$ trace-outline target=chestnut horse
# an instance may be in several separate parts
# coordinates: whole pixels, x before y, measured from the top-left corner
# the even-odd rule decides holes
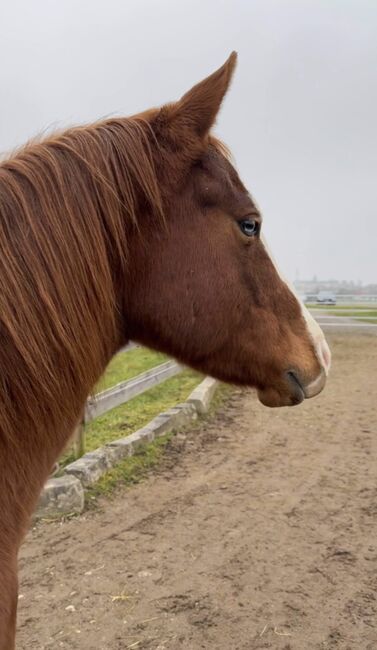
[[[225,147],[209,133],[236,66],[235,52],[220,69],[194,87],[177,102],[128,118],[109,119],[86,127],[72,129],[27,146],[0,166],[0,650],[12,650],[15,646],[18,551],[43,484],[78,421],[86,399],[114,353],[131,339],[169,354],[188,365],[221,380],[257,388],[260,401],[269,406],[293,405],[322,391],[331,357],[322,333],[278,273],[261,238],[261,215],[230,161]]]

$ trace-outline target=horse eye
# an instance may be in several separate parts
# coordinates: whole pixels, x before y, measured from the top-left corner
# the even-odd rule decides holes
[[[238,222],[242,232],[248,237],[252,237],[258,234],[260,225],[258,221],[246,219],[239,222]]]

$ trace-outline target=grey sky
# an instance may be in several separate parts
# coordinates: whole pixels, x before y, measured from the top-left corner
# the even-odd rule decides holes
[[[179,97],[188,88],[219,66],[234,48],[240,55],[235,79],[218,121],[216,133],[230,146],[243,179],[264,212],[266,234],[275,257],[291,280],[299,269],[300,279],[312,277],[377,281],[377,0],[64,0],[0,0],[0,151],[8,150],[46,129],[88,121],[110,114],[129,114]]]

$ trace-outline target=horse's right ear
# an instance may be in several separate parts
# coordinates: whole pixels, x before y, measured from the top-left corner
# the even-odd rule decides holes
[[[232,52],[229,58],[219,69],[189,90],[178,102],[166,106],[161,109],[161,115],[166,127],[178,137],[183,136],[203,138],[208,133],[214,122],[224,96],[228,90],[236,64],[237,58],[236,52]]]

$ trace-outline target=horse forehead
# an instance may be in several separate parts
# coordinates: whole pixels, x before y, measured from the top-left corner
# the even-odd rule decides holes
[[[223,192],[234,198],[237,197],[245,200],[246,198],[254,204],[250,195],[246,188],[243,184],[235,168],[222,152],[211,146],[203,158],[203,168],[216,180],[221,181]]]

